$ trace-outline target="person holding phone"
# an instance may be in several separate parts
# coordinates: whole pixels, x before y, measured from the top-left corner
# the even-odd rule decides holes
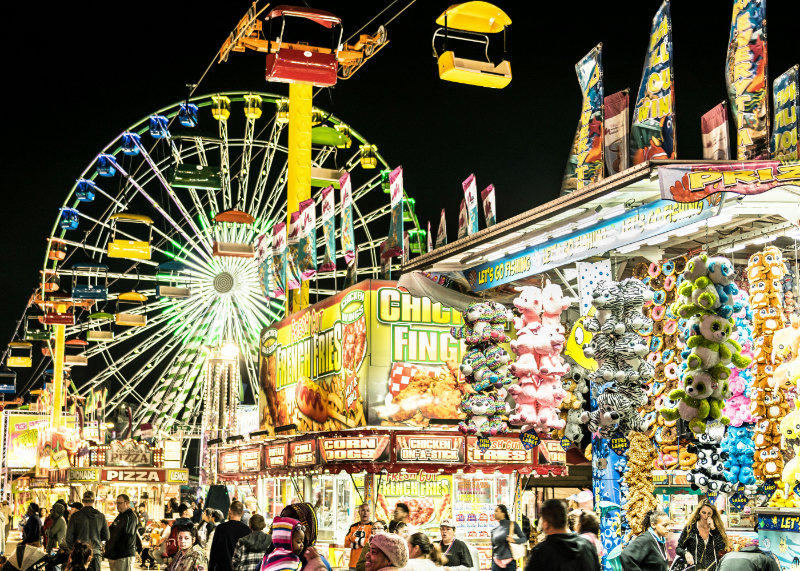
[[[705,499],[700,502],[690,517],[679,539],[676,549],[676,554],[684,559],[688,565],[695,565],[698,571],[718,571],[718,564],[723,555],[730,550],[730,545],[722,522],[719,513],[713,503]]]

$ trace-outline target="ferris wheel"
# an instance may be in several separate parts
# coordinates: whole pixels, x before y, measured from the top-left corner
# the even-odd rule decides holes
[[[39,284],[14,343],[43,342],[43,354],[50,355],[53,323],[66,325],[66,366],[89,366],[73,388],[83,397],[98,386],[110,389],[106,414],[125,402],[133,408],[135,428],[145,421],[157,429],[196,427],[203,403],[204,370],[213,350],[238,349],[243,381],[257,388],[258,338],[262,327],[284,317],[284,299],[269,298],[271,272],[259,268],[258,249],[269,252],[272,225],[286,220],[288,99],[270,93],[228,92],[198,97],[160,109],[123,132],[84,170],[60,209],[50,237]],[[322,187],[335,186],[345,171],[351,173],[354,223],[359,277],[378,277],[381,245],[389,229],[388,164],[373,145],[347,124],[321,109],[314,108],[312,136],[312,196],[319,205]],[[337,270],[320,273],[310,285],[311,302],[343,289],[346,267],[340,245],[340,202],[337,191]],[[404,218],[412,229],[411,251],[420,251],[424,242],[411,197],[404,197]],[[37,380],[47,366],[44,361],[28,380]]]

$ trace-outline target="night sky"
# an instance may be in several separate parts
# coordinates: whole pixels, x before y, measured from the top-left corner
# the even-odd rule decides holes
[[[406,190],[417,199],[417,212],[423,226],[430,219],[436,232],[440,208],[447,208],[450,241],[455,238],[462,179],[475,172],[479,190],[492,182],[497,189],[498,220],[503,220],[557,197],[568,151],[579,118],[581,95],[574,69],[575,62],[602,41],[606,95],[630,87],[633,104],[640,81],[650,26],[660,1],[570,2],[498,2],[514,22],[509,29],[508,56],[514,77],[507,89],[494,90],[439,81],[431,48],[434,20],[450,3],[419,0],[388,26],[389,44],[348,81],[340,81],[333,91],[334,113],[375,144],[391,166],[403,165]],[[0,312],[0,342],[8,341],[34,287],[57,211],[74,181],[104,146],[134,122],[186,96],[186,83],[196,83],[232,29],[251,5],[246,1],[182,2],[171,1],[101,2],[86,0],[78,3],[17,3],[4,25],[5,63],[3,103],[5,135],[2,242],[3,302]],[[674,0],[672,10],[678,159],[701,158],[700,116],[725,98],[724,66],[733,0]],[[288,95],[288,85],[264,82],[264,53],[232,53],[229,62],[212,66],[196,94],[233,90],[259,90]],[[800,59],[797,47],[797,13],[789,0],[771,1],[768,11],[769,83]],[[309,1],[310,6],[329,10],[343,18],[345,39],[385,7],[389,1]],[[407,3],[400,0],[364,31],[372,33]],[[331,107],[324,91],[314,102],[323,109]],[[499,53],[503,35],[493,37],[492,54]]]

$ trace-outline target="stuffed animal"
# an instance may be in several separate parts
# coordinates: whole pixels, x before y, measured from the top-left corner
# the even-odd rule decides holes
[[[509,386],[507,390],[510,395],[514,398],[515,404],[515,408],[513,412],[509,417],[509,423],[513,425],[530,425],[538,422],[538,414],[536,405],[538,388],[531,376],[522,376],[518,384]]]
[[[514,306],[520,313],[520,317],[514,317],[513,321],[516,332],[530,324],[541,322],[542,304],[542,289],[532,286],[525,286],[523,287],[515,287],[515,290],[521,293],[513,301]]]
[[[534,425],[537,430],[556,429],[563,429],[567,423],[558,417],[558,408],[561,401],[566,397],[566,393],[561,386],[560,380],[554,379],[543,379],[536,392],[536,406],[538,417]]]
[[[459,368],[461,373],[466,377],[471,377],[472,381],[472,387],[475,391],[479,392],[495,384],[498,380],[498,376],[488,367],[485,355],[479,347],[473,347],[466,352]]]
[[[507,433],[507,425],[500,417],[507,405],[497,394],[477,393],[469,393],[462,397],[461,410],[467,414],[467,419],[459,424],[459,430],[465,434],[479,434],[491,436]]]
[[[620,334],[624,332],[625,328],[625,324],[621,322],[624,303],[622,292],[619,287],[615,282],[609,282],[601,281],[592,293],[593,298],[591,302],[596,311],[595,316],[584,321],[584,326],[591,332],[600,332],[608,334],[615,333]]]
[[[569,373],[569,365],[565,364],[559,355],[564,345],[565,339],[555,326],[538,323],[534,323],[519,331],[516,343],[512,342],[512,349],[518,354],[531,354],[535,356],[536,366],[531,362],[530,358],[526,358],[522,366],[516,365],[519,361],[511,365],[511,370],[514,375],[535,375],[545,378],[559,378]]]
[[[491,339],[492,327],[492,319],[497,319],[496,310],[491,304],[474,302],[468,305],[467,309],[462,312],[462,316],[464,323],[463,327],[451,327],[451,336],[455,339],[464,339],[467,345],[474,345],[482,343],[488,343]]]
[[[561,313],[568,308],[574,300],[572,298],[564,297],[561,286],[552,283],[546,279],[546,283],[541,292],[542,296],[542,311],[541,320],[544,325],[552,325],[557,327],[561,325],[560,317]]]
[[[591,412],[583,412],[581,418],[581,422],[588,425],[590,433],[598,432],[602,438],[611,438],[615,432],[619,423],[621,416],[617,409],[618,403],[610,390],[606,390],[597,397],[597,409]]]

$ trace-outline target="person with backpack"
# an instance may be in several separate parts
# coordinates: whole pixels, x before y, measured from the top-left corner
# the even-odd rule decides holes
[[[83,495],[83,508],[71,516],[68,524],[66,534],[62,549],[67,552],[71,552],[75,543],[80,540],[92,546],[93,554],[89,566],[90,571],[100,571],[100,562],[102,554],[102,542],[109,540],[110,536],[107,522],[103,513],[94,508],[95,498],[94,492],[87,490]]]
[[[136,544],[138,519],[131,507],[129,497],[125,494],[120,494],[116,500],[117,516],[110,527],[110,537],[105,546],[105,557],[109,561],[110,571],[132,571],[136,553]]]

